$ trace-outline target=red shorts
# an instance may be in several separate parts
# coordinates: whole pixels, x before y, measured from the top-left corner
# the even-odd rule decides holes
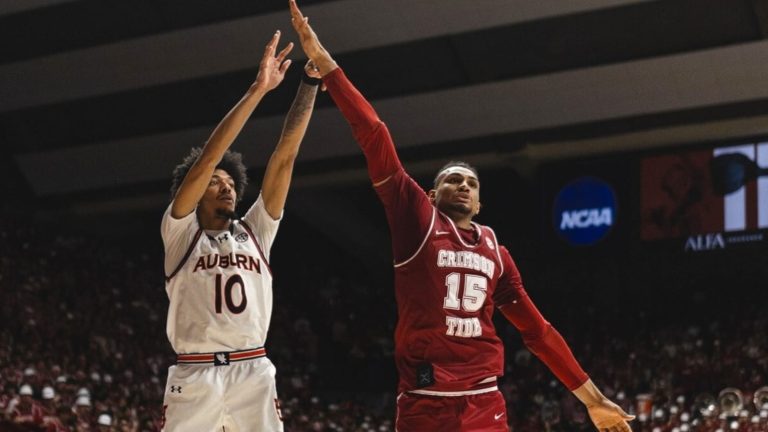
[[[405,393],[398,397],[397,406],[396,432],[429,432],[433,431],[448,432],[509,432],[505,402],[499,390],[475,395],[442,397]]]

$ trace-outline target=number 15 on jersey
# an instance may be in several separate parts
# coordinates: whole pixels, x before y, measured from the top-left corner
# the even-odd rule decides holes
[[[487,297],[487,278],[483,276],[471,274],[465,274],[463,279],[463,296],[459,299],[460,285],[462,281],[461,274],[455,272],[446,276],[445,284],[447,288],[447,294],[444,300],[444,309],[451,310],[463,310],[467,312],[475,312],[481,309]],[[482,335],[482,329],[479,319],[475,317],[471,318],[462,318],[451,316],[446,316],[446,335],[452,336],[469,337],[476,337]]]

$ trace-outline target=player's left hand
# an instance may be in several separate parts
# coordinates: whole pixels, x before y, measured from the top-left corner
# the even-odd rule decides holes
[[[289,4],[291,16],[291,23],[296,32],[299,37],[300,44],[307,57],[312,60],[319,69],[322,75],[329,73],[338,66],[329,53],[321,44],[317,35],[314,31],[309,23],[309,18],[303,15],[295,0],[289,0]]]
[[[591,419],[594,424],[600,432],[631,432],[631,429],[627,422],[632,420],[636,417],[626,413],[622,408],[608,399],[605,399],[600,402],[587,407],[588,412]]]

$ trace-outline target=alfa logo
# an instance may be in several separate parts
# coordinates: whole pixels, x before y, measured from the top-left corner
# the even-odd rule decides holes
[[[238,243],[242,243],[247,241],[248,239],[248,234],[243,232],[243,233],[238,234],[235,238],[235,239]]]

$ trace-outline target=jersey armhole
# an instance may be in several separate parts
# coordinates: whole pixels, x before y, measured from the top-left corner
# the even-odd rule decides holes
[[[203,231],[202,228],[199,228],[196,233],[191,242],[185,254],[182,258],[180,262],[174,270],[170,275],[166,275],[165,280],[166,278],[166,283],[168,282],[179,272],[186,262],[194,249],[200,238]]]
[[[491,228],[486,226],[485,228],[489,230],[492,235],[498,259],[499,259],[500,267],[500,278],[504,273],[504,264],[503,260],[501,256],[501,249],[496,236],[495,231]]]
[[[432,230],[434,226],[436,217],[436,208],[433,207],[432,215],[430,225],[428,229],[424,238],[419,247],[414,253],[413,255],[406,260],[399,263],[395,263],[393,267],[398,268],[408,263],[414,259],[420,252],[423,248],[431,234],[432,234]]]
[[[261,247],[249,225],[240,219],[240,223],[250,236],[256,247],[262,260],[263,260],[270,274],[272,274],[272,271],[270,265],[263,252]]]

